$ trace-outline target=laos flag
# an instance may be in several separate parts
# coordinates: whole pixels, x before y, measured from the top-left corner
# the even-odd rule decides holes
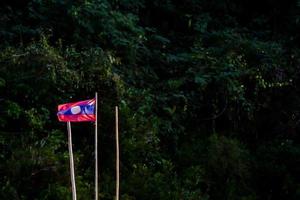
[[[66,122],[70,121],[71,122],[76,122],[91,121],[95,121],[96,117],[95,116],[95,99],[92,99],[88,100],[71,103],[69,103],[58,105],[58,114],[57,112],[58,119],[59,121]]]

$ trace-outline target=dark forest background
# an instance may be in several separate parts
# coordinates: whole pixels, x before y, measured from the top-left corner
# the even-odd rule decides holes
[[[300,1],[294,0],[186,0],[182,1],[170,0],[29,0],[17,1],[11,0],[0,2],[0,200],[62,200],[71,199],[66,124],[58,122],[56,114],[58,104],[93,98],[95,90],[99,92],[100,102],[99,140],[100,150],[100,200],[110,200],[114,198],[115,178],[114,105],[120,106],[121,185],[121,200],[300,200]],[[75,159],[78,200],[94,199],[94,127],[92,123],[78,123],[72,125]]]

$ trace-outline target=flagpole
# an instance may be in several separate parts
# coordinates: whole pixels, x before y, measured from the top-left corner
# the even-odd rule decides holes
[[[68,145],[69,149],[70,165],[71,178],[72,192],[72,199],[75,200],[77,199],[76,194],[75,176],[74,167],[73,153],[72,148],[72,142],[71,129],[71,125],[70,121],[67,122],[68,136]]]
[[[95,96],[95,200],[98,200],[98,122],[97,124],[98,116],[98,94],[96,91]]]
[[[119,132],[118,128],[119,130],[118,123],[118,106],[116,106],[115,109],[115,124],[116,130],[115,128],[116,134],[116,200],[119,200]]]

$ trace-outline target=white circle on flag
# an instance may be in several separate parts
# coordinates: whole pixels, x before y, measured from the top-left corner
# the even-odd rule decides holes
[[[76,106],[71,108],[71,113],[73,114],[77,114],[81,112],[81,110],[80,106]]]

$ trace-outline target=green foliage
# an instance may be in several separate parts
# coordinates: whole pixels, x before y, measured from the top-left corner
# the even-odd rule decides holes
[[[18,103],[8,101],[7,103],[6,101],[6,106],[7,110],[6,113],[7,111],[7,116],[14,119],[18,119],[22,111],[21,107],[17,104]]]
[[[56,121],[56,109],[59,104],[93,97],[95,90],[99,93],[100,121],[100,199],[114,199],[114,179],[114,118],[113,107],[118,104],[120,109],[121,175],[121,198],[129,200],[140,199],[186,199],[209,200],[226,199],[230,200],[299,199],[299,125],[300,114],[299,77],[300,54],[299,47],[299,1],[286,2],[256,1],[204,1],[200,0],[178,1],[89,0],[81,1],[53,0],[48,1],[31,0],[19,2],[2,2],[0,8],[0,178],[0,199],[43,200],[71,199],[66,131],[65,125]],[[73,133],[78,199],[93,199],[93,160],[94,140],[92,124],[73,124]]]
[[[251,158],[248,152],[240,145],[238,141],[224,137],[220,137],[216,135],[212,135],[209,139],[209,142],[207,156],[207,166],[208,176],[211,181],[210,189],[212,193],[212,198],[217,199],[224,197],[227,199],[239,199],[247,196],[248,189],[247,186],[247,182],[249,178],[250,172],[250,162],[249,162]],[[226,185],[223,184],[226,183]]]

